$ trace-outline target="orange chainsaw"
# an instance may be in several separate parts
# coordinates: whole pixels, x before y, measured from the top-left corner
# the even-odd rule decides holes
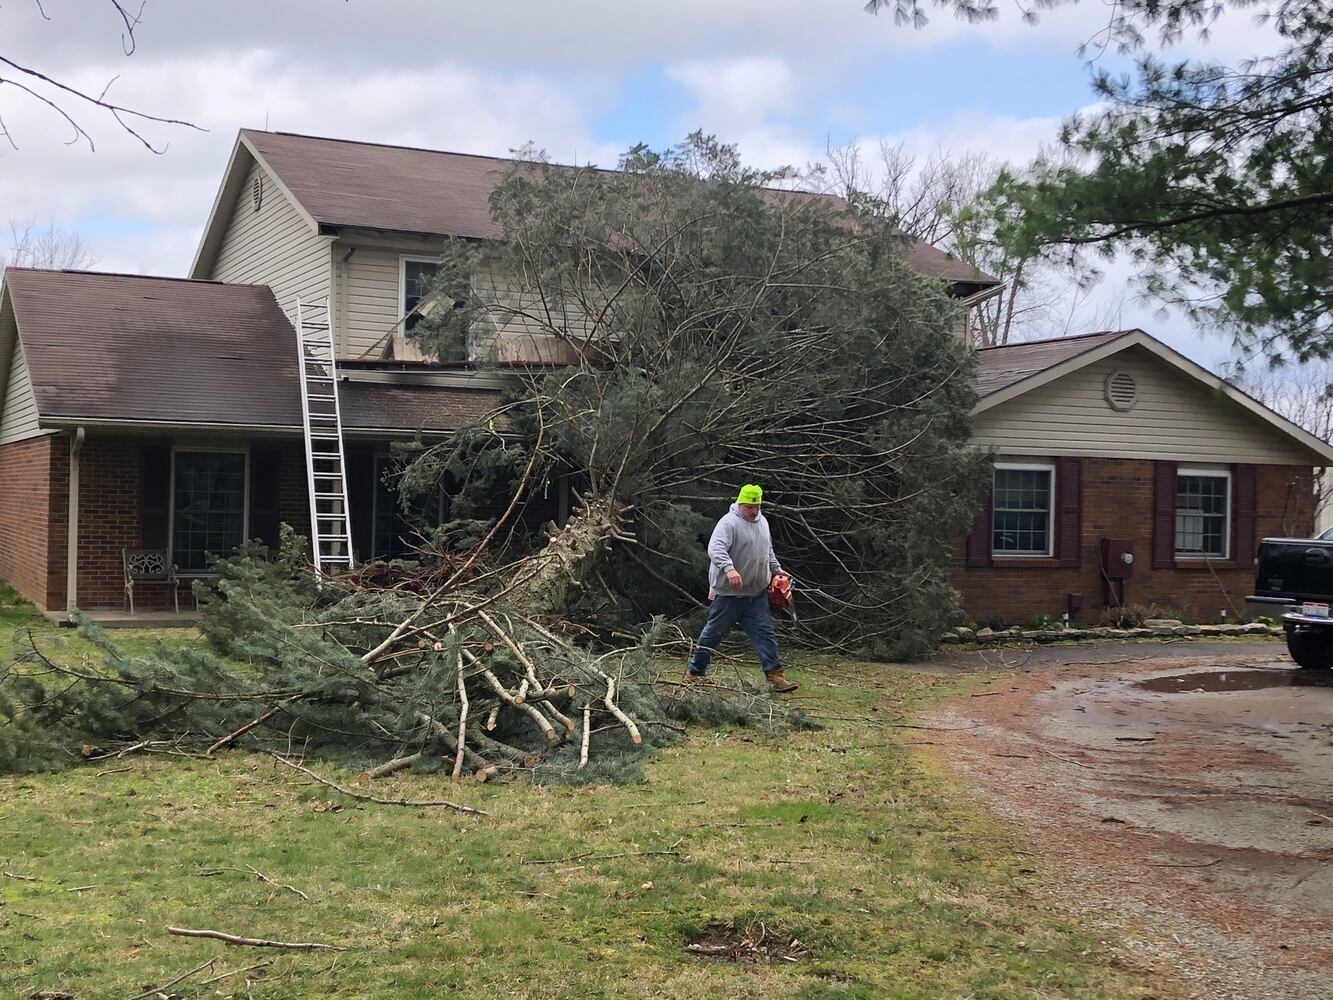
[[[794,582],[789,574],[781,571],[773,575],[768,591],[768,596],[770,608],[777,611],[784,611],[791,615],[793,622],[798,621],[794,605]]]

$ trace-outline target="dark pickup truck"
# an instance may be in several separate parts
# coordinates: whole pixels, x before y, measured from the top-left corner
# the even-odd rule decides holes
[[[1246,604],[1250,609],[1279,617],[1284,624],[1288,649],[1293,659],[1302,667],[1316,669],[1333,669],[1333,620],[1330,616],[1330,606],[1333,602],[1333,540],[1322,536],[1318,539],[1267,538],[1262,540],[1259,550],[1254,594],[1247,597]]]

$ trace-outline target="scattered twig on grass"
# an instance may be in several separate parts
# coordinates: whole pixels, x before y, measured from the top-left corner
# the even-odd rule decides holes
[[[385,799],[354,791],[322,777],[301,765],[292,762],[274,752],[273,757],[286,766],[303,773],[322,784],[350,797],[379,804],[413,807],[443,807],[466,813],[481,815],[489,815],[485,811],[447,800],[421,800]]]
[[[681,852],[674,850],[658,850],[654,851],[635,851],[598,855],[594,852],[588,852],[581,854],[567,857],[548,859],[524,859],[522,863],[532,865],[546,865],[573,861],[594,860],[599,861],[627,857],[652,856],[680,856]]]
[[[120,768],[106,769],[94,772],[94,776],[99,778],[105,775],[126,772],[134,769],[131,767],[122,767]]]
[[[4,876],[14,880],[29,881],[35,882],[41,880],[35,877],[20,874],[6,870],[0,872]]]
[[[267,967],[274,963],[270,960],[245,967],[236,969],[202,981],[198,984],[201,986],[210,984],[230,977],[242,973],[246,973]]]
[[[207,960],[189,971],[168,982],[158,986],[152,987],[128,999],[131,1000],[144,1000],[144,998],[155,997],[169,992],[169,988],[201,971],[214,965],[217,957]]]
[[[72,887],[64,890],[68,892],[79,892],[93,889],[97,887],[95,883],[88,885]]]
[[[170,934],[179,936],[216,939],[232,945],[256,947],[266,947],[293,950],[322,950],[341,951],[345,949],[340,946],[321,943],[299,942],[285,942],[273,940],[250,938],[207,929],[192,929],[169,926],[167,929]]]
[[[259,880],[277,888],[289,890],[308,902],[309,898],[305,893],[291,885],[281,883],[267,876],[252,866],[246,864],[245,868],[225,867],[203,870],[196,873],[197,877],[209,877],[230,871],[253,875]]]

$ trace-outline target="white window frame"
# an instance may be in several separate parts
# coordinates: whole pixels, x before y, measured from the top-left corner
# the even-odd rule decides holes
[[[1056,468],[1054,463],[1031,463],[997,462],[993,465],[992,480],[992,496],[990,526],[990,542],[992,559],[1025,559],[1052,558],[1054,554],[1055,513],[1057,492]],[[1043,552],[1034,551],[1020,552],[994,549],[995,517],[994,496],[995,474],[999,471],[1044,471],[1049,473],[1050,490],[1048,498],[1047,539],[1047,549]]]
[[[398,316],[396,324],[397,336],[407,336],[406,277],[406,267],[408,263],[434,264],[437,268],[443,263],[438,257],[431,257],[407,254],[399,256],[398,295],[396,305],[396,311]]]
[[[171,447],[167,536],[167,557],[169,563],[175,564],[174,542],[175,536],[175,490],[176,459],[178,453],[205,453],[238,454],[243,457],[244,463],[242,517],[242,545],[249,537],[251,457],[249,447],[194,446],[184,444]],[[184,570],[177,573],[179,578],[210,578],[217,575],[207,570]]]
[[[1224,561],[1231,558],[1230,546],[1234,512],[1232,474],[1230,469],[1213,467],[1198,467],[1181,465],[1177,467],[1175,489],[1173,496],[1174,537],[1173,546],[1173,558],[1178,561]],[[1223,554],[1219,555],[1181,552],[1178,548],[1179,542],[1179,520],[1180,512],[1178,507],[1179,481],[1180,477],[1205,477],[1225,479],[1225,515],[1223,535]]]

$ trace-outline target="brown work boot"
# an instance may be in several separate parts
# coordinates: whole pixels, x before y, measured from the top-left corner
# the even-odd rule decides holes
[[[779,668],[765,674],[767,681],[776,693],[788,693],[796,691],[799,685],[786,678],[782,668]]]
[[[696,686],[706,686],[712,684],[712,680],[705,674],[699,674],[688,672],[684,676],[684,681],[688,684]]]

